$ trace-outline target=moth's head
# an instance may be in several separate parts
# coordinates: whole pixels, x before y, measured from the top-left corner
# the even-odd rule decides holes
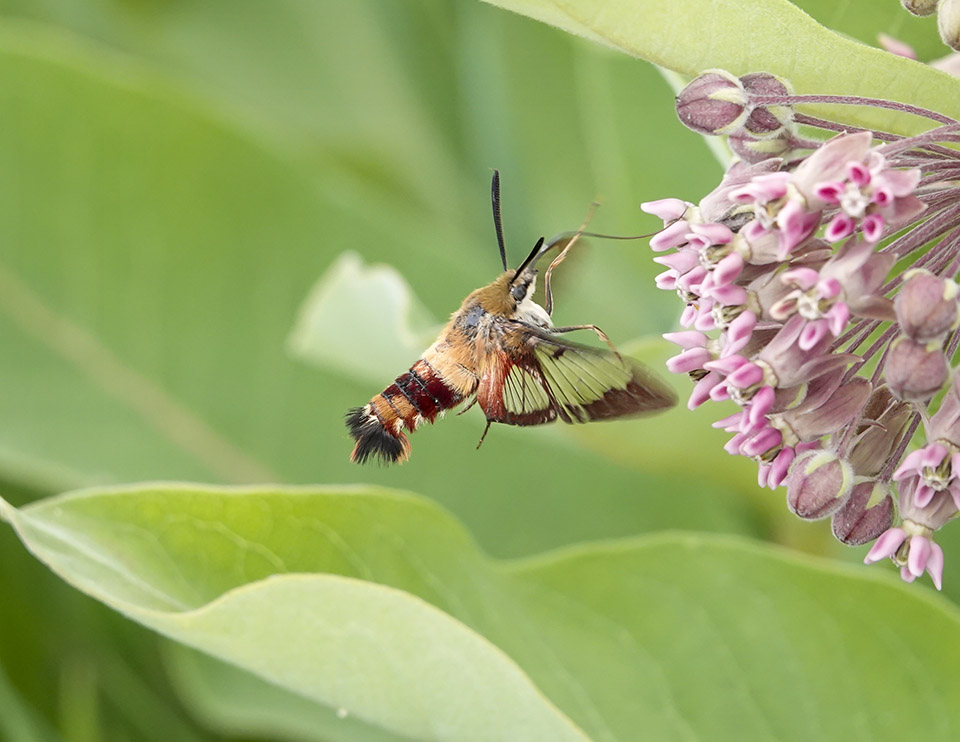
[[[523,301],[532,297],[536,288],[537,271],[532,268],[528,268],[519,274],[514,270],[505,271],[491,284],[475,292],[475,296],[479,303],[487,312],[507,316],[512,316]]]

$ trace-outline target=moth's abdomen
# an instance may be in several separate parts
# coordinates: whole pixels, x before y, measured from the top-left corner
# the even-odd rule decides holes
[[[451,388],[426,360],[421,359],[365,406],[347,411],[346,424],[356,443],[350,460],[363,464],[373,455],[383,463],[403,462],[409,457],[410,444],[403,430],[412,432],[425,421],[431,423],[442,413],[463,401],[463,395]]]

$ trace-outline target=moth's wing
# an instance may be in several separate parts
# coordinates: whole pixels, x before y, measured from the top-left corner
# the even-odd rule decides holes
[[[608,350],[574,343],[543,329],[512,320],[504,329],[503,341],[491,350],[484,362],[477,400],[489,420],[514,425],[535,425],[549,422],[558,418],[569,424],[645,415],[671,407],[678,401],[673,389],[643,364]]]

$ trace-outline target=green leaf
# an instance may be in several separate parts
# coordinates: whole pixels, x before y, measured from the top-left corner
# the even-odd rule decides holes
[[[383,382],[383,368],[406,369],[413,363],[438,335],[442,326],[431,318],[401,275],[392,266],[380,265],[366,267],[358,255],[348,252],[341,255],[318,280],[305,300],[288,341],[288,347],[295,356],[316,364],[336,368],[347,374],[368,378],[372,383]]]
[[[800,94],[854,95],[899,101],[926,108],[956,118],[960,117],[960,80],[927,66],[851,40],[824,27],[788,0],[758,0],[748,3],[717,3],[710,0],[681,0],[669,3],[637,3],[630,0],[609,0],[601,4],[588,0],[485,0],[493,4],[542,21],[575,34],[690,76],[709,68],[722,68],[738,75],[762,70],[787,78]],[[902,134],[913,134],[932,126],[924,119],[863,107],[814,106],[809,109],[831,119]]]
[[[341,709],[330,708],[268,682],[250,673],[179,644],[167,642],[165,663],[182,701],[206,727],[233,737],[249,737],[296,742],[315,742],[319,739],[343,742],[407,742],[410,738],[390,733],[382,727],[367,724]]]
[[[425,739],[583,739],[579,729],[595,740],[673,739],[871,739],[907,736],[949,740],[959,731],[960,647],[949,639],[960,629],[956,609],[918,586],[906,587],[875,569],[845,568],[720,537],[672,535],[582,547],[522,562],[495,562],[483,555],[451,517],[419,498],[369,489],[228,490],[185,485],[145,485],[133,488],[76,492],[17,510],[4,504],[3,513],[32,552],[72,584],[143,624],[324,705],[406,736]]]

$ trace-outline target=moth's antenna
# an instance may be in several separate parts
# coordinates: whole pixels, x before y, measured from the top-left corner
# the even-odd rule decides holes
[[[551,275],[554,268],[563,261],[569,251],[582,235],[586,234],[585,229],[599,204],[594,200],[590,206],[583,222],[578,230],[571,235],[567,233],[551,240],[550,248],[566,239],[565,246],[549,265],[544,277],[544,285],[545,301],[544,308],[548,315],[552,315],[552,308],[553,302],[551,284]]]
[[[500,179],[498,170],[494,168],[491,186],[491,195],[493,214],[500,255],[504,271],[508,270],[504,236],[503,235],[500,200]]]
[[[513,278],[510,282],[511,286],[524,271],[528,267],[536,261],[541,255],[554,246],[553,244],[545,245],[545,238],[541,236],[536,243],[531,252],[527,257],[520,265],[517,269]]]

